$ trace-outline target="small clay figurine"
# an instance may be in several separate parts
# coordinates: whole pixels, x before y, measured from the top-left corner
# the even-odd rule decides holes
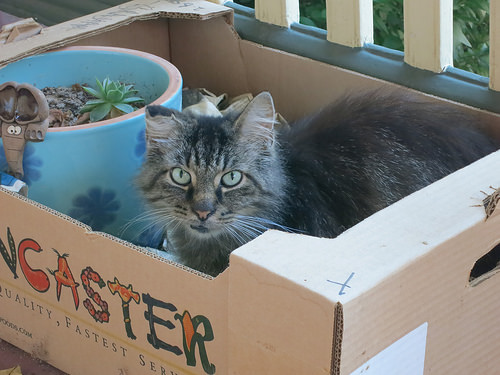
[[[22,179],[24,173],[22,164],[25,145],[27,141],[40,142],[44,140],[49,123],[48,119],[49,113],[49,109],[47,101],[43,93],[39,89],[29,84],[9,81],[0,85],[0,122],[1,128],[0,137],[2,137],[4,150],[9,168],[9,173],[17,178]]]

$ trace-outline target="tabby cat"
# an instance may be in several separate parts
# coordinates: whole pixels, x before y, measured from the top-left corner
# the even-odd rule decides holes
[[[222,117],[195,116],[158,106],[148,106],[146,112],[147,155],[138,179],[138,185],[157,222],[165,230],[169,250],[175,253],[179,261],[190,267],[215,276],[226,268],[231,251],[271,228],[324,237],[334,237],[380,209],[464,166],[496,150],[498,145],[475,129],[477,119],[452,107],[415,98],[407,94],[375,92],[350,96],[288,126],[275,127],[275,110],[271,95],[265,92],[257,95],[241,114],[229,114]]]

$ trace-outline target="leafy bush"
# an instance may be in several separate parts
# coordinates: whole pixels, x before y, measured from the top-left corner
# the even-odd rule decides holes
[[[454,0],[454,63],[456,67],[485,76],[489,75],[489,0]]]
[[[326,5],[325,0],[302,0],[299,2],[300,16],[300,23],[311,26],[320,27],[318,28],[326,29]]]
[[[379,45],[398,50],[403,51],[404,47],[404,40],[403,29],[404,25],[403,18],[403,0],[374,0],[373,8],[374,16],[374,43]]]
[[[454,65],[458,68],[476,73],[488,77],[489,57],[489,0],[454,0]],[[385,47],[403,51],[404,47],[403,24],[403,0],[373,0],[374,18],[374,42]],[[326,10],[325,0],[300,0],[300,23],[326,29]],[[234,2],[254,8],[254,0],[236,0]]]

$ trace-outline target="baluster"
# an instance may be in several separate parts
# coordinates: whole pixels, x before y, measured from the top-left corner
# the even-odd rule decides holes
[[[428,70],[435,72],[441,72],[448,66],[453,65],[453,0],[404,0],[404,44],[405,62],[415,67]]]
[[[327,10],[327,39],[332,42],[352,47],[360,47],[367,43],[373,43],[373,0],[327,0],[326,4]]]
[[[281,26],[289,27],[293,22],[299,22],[299,0],[255,0],[255,14],[257,19],[261,21]]]

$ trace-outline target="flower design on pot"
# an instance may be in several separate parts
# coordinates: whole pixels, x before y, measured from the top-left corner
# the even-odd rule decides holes
[[[104,190],[99,187],[90,187],[86,194],[77,195],[73,200],[73,207],[69,213],[70,216],[90,226],[93,230],[100,231],[107,225],[113,223],[116,219],[118,210],[120,209],[120,203],[116,198],[116,193],[111,190]]]
[[[42,159],[35,155],[35,148],[28,143],[25,147],[23,160],[23,164],[24,176],[22,180],[27,184],[30,185],[41,178],[41,169],[43,165]],[[4,151],[3,146],[0,145],[0,171],[7,172],[9,168],[5,155]]]

